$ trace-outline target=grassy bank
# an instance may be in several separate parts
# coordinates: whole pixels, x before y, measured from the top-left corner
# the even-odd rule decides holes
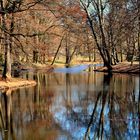
[[[127,73],[130,74],[128,73],[136,74],[140,74],[140,67],[139,63],[134,63],[132,66],[130,63],[125,62],[121,63],[120,63],[111,67],[113,68],[112,71],[114,73]],[[101,72],[107,72],[107,68],[105,67],[98,67],[94,70],[96,71]]]
[[[36,82],[31,80],[27,80],[18,78],[12,78],[9,80],[4,81],[6,80],[2,80],[2,78],[0,78],[0,89],[1,91],[11,89],[16,89],[21,87],[30,86],[35,86],[36,84]]]

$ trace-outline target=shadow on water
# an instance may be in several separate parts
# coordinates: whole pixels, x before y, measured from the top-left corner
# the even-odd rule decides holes
[[[113,139],[119,140],[122,139],[139,139],[140,135],[140,104],[139,81],[139,77],[135,76],[127,75],[112,75],[112,76],[102,73],[97,73],[90,71],[89,72],[75,73],[55,73],[47,74],[39,72],[34,73],[32,72],[28,73],[24,73],[23,78],[28,79],[33,79],[37,81],[37,85],[34,87],[26,88],[22,88],[15,91],[11,91],[1,92],[0,97],[0,139],[5,140],[16,140],[14,139],[23,140],[79,140],[86,139],[84,140],[97,139],[102,140]]]

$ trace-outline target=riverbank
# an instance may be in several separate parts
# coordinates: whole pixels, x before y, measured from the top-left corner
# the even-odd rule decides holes
[[[16,89],[21,87],[32,86],[36,85],[36,82],[32,80],[27,80],[19,78],[11,78],[11,79],[6,81],[2,80],[1,75],[0,77],[0,90],[15,89]],[[135,63],[132,65],[129,63],[124,62],[113,66],[113,68],[112,72],[114,73],[118,73],[135,74],[139,74],[140,72],[140,67],[139,63]],[[52,66],[53,65],[41,65],[38,64],[34,65],[25,69],[33,71],[39,71],[47,73],[53,72],[56,68],[61,68],[63,67],[64,69],[64,64],[63,66],[58,64],[56,66],[56,64]],[[106,67],[102,67],[98,66],[99,67],[94,67],[94,71],[101,72],[107,72],[107,68]],[[82,65],[86,64],[88,64],[83,62]]]
[[[132,66],[130,62],[123,62],[121,63],[120,63],[111,67],[113,68],[112,72],[115,73],[126,73],[139,74],[140,72],[140,66],[139,62],[134,62]],[[61,64],[57,63],[56,65],[56,63],[53,65],[45,65],[37,64],[33,64],[31,69],[30,70],[32,69],[34,71],[38,71],[45,72],[49,73],[54,71],[55,69],[60,68],[65,68],[65,64]],[[72,66],[75,67],[73,66],[82,65],[93,65],[91,64],[95,65],[94,64],[96,65],[97,63],[98,66],[96,67],[94,67],[94,71],[103,72],[107,72],[107,68],[102,66],[99,66],[100,65],[102,65],[102,63],[100,62],[92,62],[94,63],[89,62],[89,64],[87,61],[84,61],[70,65]]]
[[[11,89],[15,89],[28,86],[35,86],[36,84],[36,82],[32,80],[27,80],[19,78],[12,78],[9,80],[4,81],[6,80],[2,80],[1,76],[0,78],[0,91]]]
[[[140,74],[140,67],[139,63],[136,63],[132,65],[130,63],[122,62],[124,63],[120,63],[111,67],[113,68],[112,71],[114,73],[121,73],[136,74]],[[101,72],[107,72],[107,68],[105,67],[98,67],[94,69],[94,71]]]

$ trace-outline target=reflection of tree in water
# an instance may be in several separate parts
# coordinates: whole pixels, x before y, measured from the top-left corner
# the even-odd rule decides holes
[[[36,79],[37,83],[37,86],[30,88],[19,89],[14,93],[10,91],[2,93],[0,97],[0,117],[1,139],[5,140],[9,138],[14,139],[26,138],[30,137],[30,140],[36,140],[40,138],[40,136],[50,139],[56,139],[58,136],[56,129],[52,129],[55,127],[67,135],[68,134],[70,139],[76,139],[76,140],[85,138],[86,139],[125,139],[132,138],[138,139],[140,135],[140,121],[140,104],[139,84],[136,85],[136,78],[132,76],[122,75],[113,75],[111,78],[108,74],[103,76],[97,73],[88,73],[72,75],[70,74],[63,75],[51,74],[47,75],[42,73],[37,73],[32,75],[32,79]],[[48,137],[47,135],[51,130],[52,134]],[[52,111],[54,108],[54,112]]]
[[[81,77],[81,74],[77,75],[78,76],[73,78],[71,74],[67,73],[66,76],[66,92],[65,90],[66,95],[64,96],[63,97],[68,114],[67,115],[67,119],[71,120],[79,125],[79,126],[86,125],[89,119],[89,116],[87,114],[87,107],[90,101],[91,101],[90,96],[89,89],[91,73],[88,74],[88,77],[85,78]],[[81,90],[82,90],[80,85],[82,80],[84,80],[85,91],[82,92],[86,92],[84,96],[81,96]],[[75,92],[74,91],[72,87],[75,83],[76,84],[78,89],[80,89]],[[77,98],[77,101],[73,101],[73,94],[76,94]],[[76,106],[77,107],[80,109],[82,109],[81,111],[77,111],[79,112],[75,111]],[[89,93],[89,98],[88,96]],[[84,88],[83,86],[82,88]],[[73,91],[74,93],[72,93]]]
[[[0,100],[1,101],[0,104],[0,124],[1,136],[3,140],[9,140],[11,137],[11,139],[15,139],[15,133],[13,120],[12,109],[12,101],[11,92],[13,92],[9,89],[10,90],[4,91],[5,92],[1,93]]]
[[[133,85],[133,81],[132,77],[131,77],[125,81],[123,78],[119,79],[113,77],[109,77],[109,75],[105,76],[104,75],[103,87],[103,91],[101,88],[101,92],[99,92],[95,102],[94,108],[92,113],[91,118],[88,124],[87,130],[85,134],[85,138],[89,138],[90,139],[92,133],[94,138],[105,139],[113,138],[118,139],[136,138],[138,138],[138,127],[137,122],[139,121],[137,111],[137,106],[136,104],[140,101],[132,100],[135,99],[133,96],[137,96],[133,94],[136,93]],[[123,90],[119,95],[119,97],[117,92],[115,92],[115,86],[117,86],[115,82],[116,79],[118,80],[122,80],[124,82],[122,87],[121,90]],[[99,111],[98,106],[101,106],[100,110]],[[128,88],[130,88],[128,93]]]
[[[73,98],[73,89],[72,85],[73,81],[72,75],[67,74],[69,75],[66,75],[66,95],[64,99],[65,103],[65,107],[67,108],[66,120],[64,121],[69,121],[70,126],[71,124],[71,130],[74,126],[73,125],[78,128],[79,127],[85,127],[87,128],[85,132],[85,138],[90,139],[96,138],[103,139],[121,139],[130,137],[133,138],[138,138],[138,121],[139,123],[138,114],[138,103],[139,105],[138,97],[135,95],[138,94],[138,93],[135,86],[136,85],[135,81],[135,77],[131,76],[119,75],[121,76],[113,75],[112,77],[108,75],[104,75],[103,79],[102,84],[100,82],[100,86],[96,83],[98,90],[93,91],[91,95],[88,89],[89,82],[85,83],[87,86],[86,90],[83,92],[86,92],[86,96],[80,95],[82,94],[78,92],[74,93],[78,95],[79,97],[79,101],[74,101]],[[89,112],[88,109],[90,105],[93,105],[93,110]],[[76,108],[80,109],[77,112]],[[94,76],[95,80],[97,79]]]
[[[52,115],[49,111],[50,107],[52,103],[52,101],[54,94],[52,90],[53,89],[49,89],[50,84],[48,79],[50,78],[49,75],[47,75],[40,73],[38,73],[33,76],[34,80],[38,81],[37,82],[37,86],[34,87],[32,92],[34,92],[32,100],[33,100],[33,108],[32,115],[33,115],[32,119],[34,119],[31,121],[38,120],[47,120],[51,121]],[[25,92],[28,94],[31,94],[29,93]]]
[[[40,132],[40,128],[44,129],[50,129],[54,126],[52,125],[53,121],[53,118],[51,113],[49,110],[52,102],[53,96],[53,92],[51,89],[46,91],[45,89],[47,84],[46,82],[48,78],[47,75],[45,75],[37,74],[33,76],[38,82],[38,86],[29,88],[25,88],[16,90],[16,93],[11,93],[11,91],[6,91],[8,92],[1,93],[0,100],[0,125],[1,131],[0,138],[2,138],[2,140],[17,139],[28,139],[29,136],[31,140],[37,140],[43,135],[45,136],[47,134],[43,134]],[[52,134],[53,138],[57,136],[57,133]],[[36,133],[35,135],[33,134]]]
[[[93,130],[95,134],[94,133],[94,138],[97,137],[99,138],[99,136],[102,140],[104,129],[104,110],[107,98],[108,90],[110,84],[111,76],[113,75],[111,75],[107,74],[109,75],[104,75],[103,84],[103,89],[101,89],[101,92],[100,90],[97,96],[97,99],[96,99],[93,111],[89,122],[87,128],[85,135],[85,139],[87,136],[90,140],[90,128],[92,132]],[[98,110],[98,104],[100,104],[101,108],[99,112]],[[94,130],[91,129],[92,125],[95,125],[94,129],[93,127]],[[97,110],[98,112],[100,114],[97,114]]]

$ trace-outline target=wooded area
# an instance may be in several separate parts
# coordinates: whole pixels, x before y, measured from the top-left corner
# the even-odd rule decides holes
[[[95,62],[98,61],[102,61],[109,71],[112,70],[112,65],[115,65],[120,62],[126,61],[126,60],[133,63],[133,61],[139,61],[140,57],[140,0],[0,0],[0,64],[4,67],[2,77],[5,78],[11,78],[11,63],[18,62],[26,64],[34,63],[49,64],[53,65],[55,61],[60,59],[64,57],[66,66],[69,66],[74,58],[81,57],[86,60]]]
[[[123,139],[128,140],[132,139],[136,140],[140,138],[140,75],[140,0],[0,0],[0,140],[91,140],[95,139],[102,140],[119,140]]]

